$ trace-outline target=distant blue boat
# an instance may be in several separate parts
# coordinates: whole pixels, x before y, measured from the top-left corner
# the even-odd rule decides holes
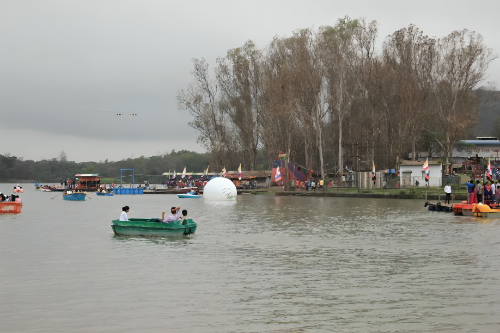
[[[86,193],[85,192],[82,192],[78,193],[73,193],[69,194],[63,193],[63,200],[74,201],[84,201],[86,197]]]
[[[102,193],[96,192],[96,195],[99,196],[113,196],[113,193]]]

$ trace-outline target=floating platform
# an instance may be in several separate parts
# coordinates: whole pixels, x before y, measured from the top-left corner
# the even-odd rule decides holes
[[[112,188],[113,192],[113,194],[120,195],[140,195],[144,194],[144,189],[142,188]]]

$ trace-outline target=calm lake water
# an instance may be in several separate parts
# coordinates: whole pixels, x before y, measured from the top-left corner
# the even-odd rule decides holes
[[[0,332],[496,332],[500,331],[500,220],[456,217],[449,213],[427,212],[422,200],[281,197],[242,195],[232,204],[178,198],[174,195],[157,195],[97,197],[81,202],[64,201],[55,193],[36,192],[33,185],[24,184],[23,211],[19,215],[0,214]],[[159,217],[172,206],[182,206],[198,224],[197,232],[193,237],[173,238],[113,236],[109,221],[118,218],[124,205],[131,206],[129,217]],[[0,184],[0,191],[6,193],[12,189],[12,184]]]

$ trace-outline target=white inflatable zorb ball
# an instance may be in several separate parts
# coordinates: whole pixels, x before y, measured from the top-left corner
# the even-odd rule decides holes
[[[203,197],[205,200],[218,201],[231,201],[236,200],[237,194],[237,190],[233,182],[226,178],[221,177],[217,177],[209,181],[206,185],[203,190]]]

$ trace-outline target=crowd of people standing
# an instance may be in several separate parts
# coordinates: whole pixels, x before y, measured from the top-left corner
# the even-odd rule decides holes
[[[466,183],[468,188],[467,201],[469,204],[480,203],[484,204],[489,205],[500,202],[500,184],[497,180],[486,181],[483,185],[479,179],[475,181],[471,179],[472,180]]]

